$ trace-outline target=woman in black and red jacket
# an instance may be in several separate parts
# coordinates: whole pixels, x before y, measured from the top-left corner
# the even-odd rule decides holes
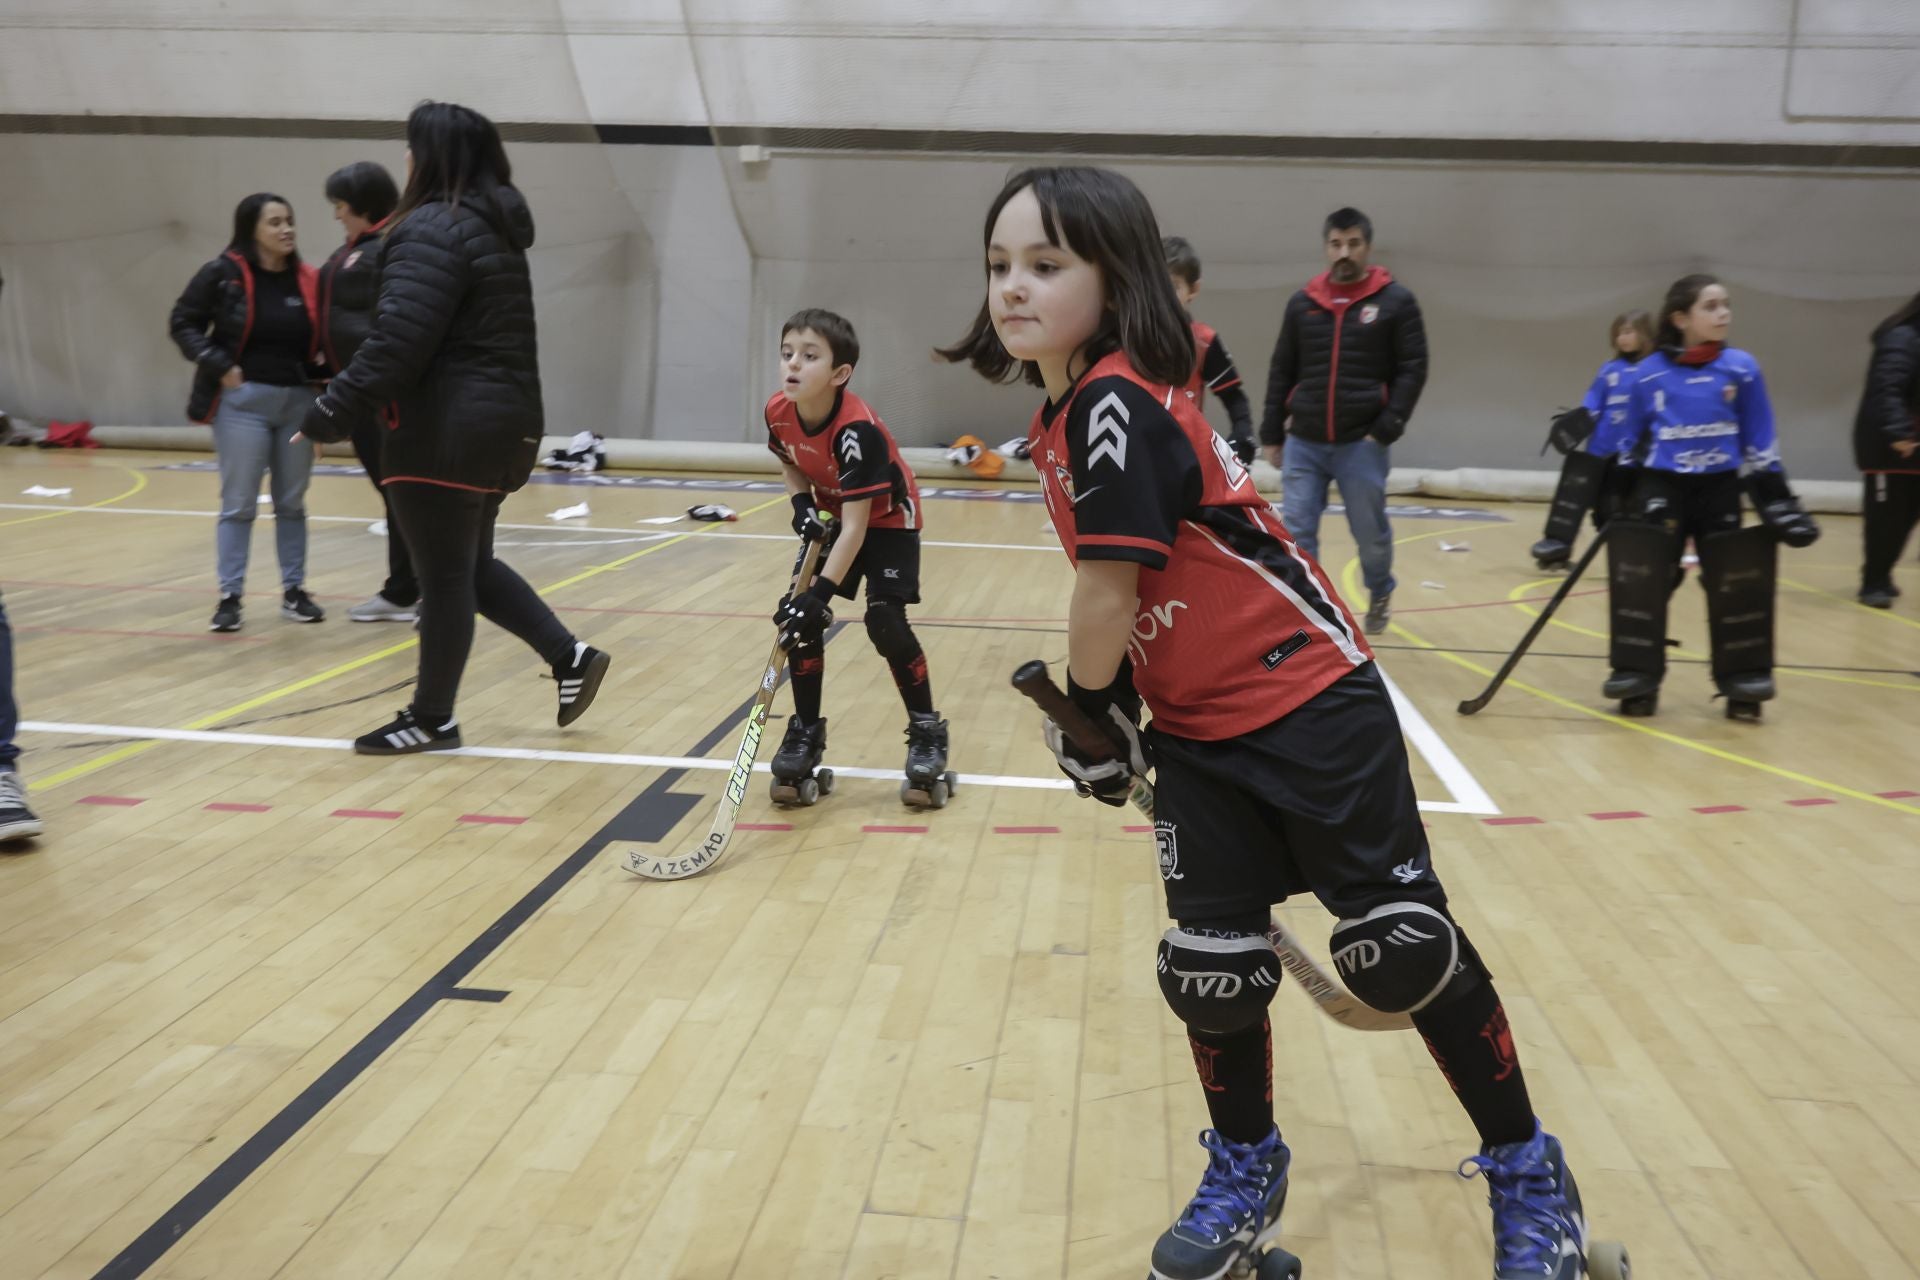
[[[319,288],[323,346],[330,369],[345,369],[371,329],[379,280],[380,234],[400,197],[389,171],[377,163],[362,161],[345,166],[328,177],[324,190],[345,233],[345,241],[319,270]],[[368,600],[349,609],[347,617],[354,622],[416,621],[419,589],[407,545],[390,505],[386,503],[380,450],[386,425],[384,417],[357,424],[351,438],[355,453],[386,506],[386,530],[389,573],[381,589]]]
[[[1864,557],[1859,602],[1874,608],[1889,608],[1899,593],[1891,574],[1911,532],[1920,519],[1920,294],[1876,328],[1872,336],[1874,351],[1854,428],[1855,459],[1864,476]]]
[[[313,460],[312,448],[297,437],[312,383],[318,380],[319,338],[316,273],[297,256],[293,212],[284,197],[256,192],[237,205],[229,247],[197,272],[172,308],[169,332],[185,356],[197,366],[187,410],[192,421],[212,424],[221,477],[221,504],[216,537],[220,599],[210,625],[214,632],[237,631],[261,479],[270,472],[276,544],[283,586],[282,617],[300,623],[320,622],[325,614],[304,590],[307,532],[305,501]]]
[[[420,665],[414,701],[390,723],[356,740],[356,752],[385,755],[457,748],[462,744],[453,708],[473,637],[475,610],[523,640],[549,663],[559,688],[558,724],[569,725],[590,706],[609,663],[608,655],[579,642],[521,577],[493,555],[493,529],[504,497],[525,484],[537,456],[544,426],[532,294],[525,252],[535,235],[525,199],[511,185],[511,168],[494,125],[479,113],[454,104],[422,103],[407,120],[409,182],[384,234],[378,293],[371,330],[350,362],[307,411],[305,433],[321,441],[345,440],[358,425],[392,409],[398,414],[381,441],[387,498],[413,555],[422,591]]]

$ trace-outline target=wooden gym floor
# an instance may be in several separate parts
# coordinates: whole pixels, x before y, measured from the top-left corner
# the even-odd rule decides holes
[[[778,490],[532,485],[509,502],[501,550],[616,665],[591,715],[561,732],[537,662],[502,632],[481,628],[460,706],[468,753],[378,761],[344,747],[407,700],[412,631],[344,620],[384,571],[373,492],[355,475],[315,476],[309,586],[333,614],[318,627],[278,619],[270,519],[259,522],[246,630],[211,636],[214,477],[185,455],[0,452],[0,581],[15,630],[25,767],[48,837],[0,856],[0,1276],[841,1278],[1132,1277],[1197,1180],[1204,1109],[1150,959],[1164,916],[1151,843],[1124,814],[1067,796],[1007,675],[1021,659],[1062,657],[1066,568],[1034,502],[928,499],[927,603],[915,612],[965,784],[947,811],[917,815],[896,801],[903,713],[857,622],[829,646],[830,762],[843,767],[840,791],[816,809],[775,812],[756,782],[730,860],[689,883],[643,883],[620,871],[609,841],[690,847],[706,829],[791,553]],[[1858,523],[1835,517],[1818,547],[1783,556],[1780,696],[1761,725],[1729,723],[1711,701],[1698,590],[1678,594],[1673,629],[1684,641],[1656,720],[1620,721],[1601,702],[1604,578],[1594,574],[1491,708],[1468,721],[1452,707],[1479,689],[1552,585],[1527,559],[1542,507],[1400,517],[1398,622],[1379,650],[1400,689],[1438,866],[1504,993],[1540,1112],[1565,1140],[1598,1236],[1625,1238],[1644,1277],[1883,1279],[1920,1273],[1920,761],[1920,577],[1891,614],[1852,604]],[[1452,1174],[1474,1139],[1415,1036],[1345,1032],[1288,990],[1274,1004],[1279,1113],[1296,1158],[1284,1239],[1317,1278],[1485,1278],[1490,1250],[1482,1189]],[[737,525],[640,524],[705,500],[735,506]],[[1327,564],[1356,596],[1351,541],[1329,516]],[[1328,922],[1309,904],[1289,916],[1322,949]],[[556,524],[546,513],[585,499],[590,517]]]

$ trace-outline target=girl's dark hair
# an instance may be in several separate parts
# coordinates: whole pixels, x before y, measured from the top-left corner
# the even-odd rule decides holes
[[[1916,295],[1874,329],[1872,337],[1877,342],[1890,331],[1895,328],[1920,322],[1920,293]]]
[[[990,244],[997,219],[1010,199],[1031,186],[1039,203],[1043,227],[1051,245],[1063,246],[1101,270],[1107,305],[1100,326],[1081,350],[1088,364],[1121,350],[1139,374],[1159,382],[1181,387],[1191,378],[1196,360],[1191,326],[1174,295],[1160,233],[1151,206],[1133,182],[1115,171],[1091,167],[1045,167],[1026,169],[1010,178],[987,212],[982,249]],[[1035,362],[1015,360],[1001,343],[984,300],[967,334],[956,345],[935,350],[937,355],[951,362],[965,362],[988,380],[1005,383],[1020,377],[1033,386],[1046,385]]]
[[[1640,339],[1639,349],[1633,359],[1637,361],[1652,352],[1655,347],[1655,335],[1653,322],[1648,312],[1642,309],[1631,309],[1614,317],[1609,329],[1610,355],[1618,357],[1617,338],[1624,327],[1634,331]]]
[[[498,130],[486,116],[458,104],[425,101],[416,106],[407,120],[406,137],[412,156],[413,171],[394,214],[395,224],[425,202],[444,200],[457,208],[463,195],[484,195],[511,183],[511,169]]]
[[[390,174],[383,166],[371,161],[360,161],[341,167],[327,178],[324,190],[328,200],[341,202],[352,212],[372,223],[380,222],[393,212],[399,197],[397,188]]]
[[[235,208],[233,222],[233,234],[228,247],[232,251],[240,253],[255,267],[260,267],[255,232],[267,204],[279,202],[288,208],[289,222],[293,221],[293,206],[285,197],[272,193],[260,192],[244,197]],[[298,266],[300,259],[297,251],[288,255],[286,266]]]
[[[1671,318],[1675,312],[1690,312],[1708,287],[1722,283],[1712,274],[1697,273],[1685,276],[1675,281],[1668,290],[1661,309],[1657,337],[1658,345],[1663,348],[1680,348],[1685,340]]]

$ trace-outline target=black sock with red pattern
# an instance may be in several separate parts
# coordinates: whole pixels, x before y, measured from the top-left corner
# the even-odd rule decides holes
[[[795,716],[805,724],[811,724],[820,718],[824,677],[824,643],[818,639],[795,643],[789,651],[788,670],[794,698]]]
[[[1225,1035],[1189,1030],[1189,1042],[1214,1129],[1232,1142],[1250,1145],[1263,1141],[1274,1128],[1270,1022],[1264,1018],[1260,1026]]]
[[[923,650],[916,646],[911,654],[897,660],[889,659],[889,666],[908,712],[931,715],[934,711],[927,662]]]
[[[1483,980],[1455,999],[1423,1010],[1412,1017],[1430,1052],[1487,1146],[1529,1141],[1536,1122],[1505,1011],[1492,982]]]

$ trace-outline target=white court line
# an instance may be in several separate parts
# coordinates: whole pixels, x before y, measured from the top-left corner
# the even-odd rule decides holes
[[[51,511],[73,511],[87,514],[182,517],[214,520],[219,512],[125,507],[90,507],[79,504],[50,502],[30,503],[0,502],[0,510]],[[643,532],[629,528],[599,526],[562,522],[539,524],[498,522],[494,528],[505,530],[534,530],[558,533],[606,533],[627,535],[622,541],[650,541],[666,539],[706,527],[705,523],[688,519],[688,529],[665,532]],[[1045,551],[1060,552],[1058,544],[1003,544],[922,539],[922,546],[958,549]],[[316,515],[309,512],[308,521],[372,525],[379,517]],[[790,534],[718,533],[720,538],[793,542],[797,540]],[[501,543],[497,545],[528,546],[603,545],[595,542],[570,543],[555,541],[538,543]]]
[[[353,742],[342,739],[96,724],[26,721],[19,726],[22,731],[77,736],[190,742],[228,746],[270,747],[351,752]],[[732,756],[724,759],[497,747],[467,747],[429,755],[650,768],[674,768],[728,772],[733,766]],[[1064,778],[1041,778],[1010,775],[975,775],[962,773],[957,776],[964,786],[1067,791],[1072,787]],[[898,786],[902,771],[830,764],[837,778],[874,779]],[[1419,801],[1421,811],[1438,813],[1497,814],[1498,809],[1476,809],[1457,801],[1451,802]],[[770,766],[764,763],[754,766],[757,773],[770,773]]]
[[[1388,690],[1402,724],[1403,731],[1453,797],[1457,807],[1442,809],[1422,801],[1419,808],[1429,811],[1457,812],[1485,816],[1498,816],[1502,813],[1491,797],[1433,727],[1396,684],[1376,658],[1375,664]]]

